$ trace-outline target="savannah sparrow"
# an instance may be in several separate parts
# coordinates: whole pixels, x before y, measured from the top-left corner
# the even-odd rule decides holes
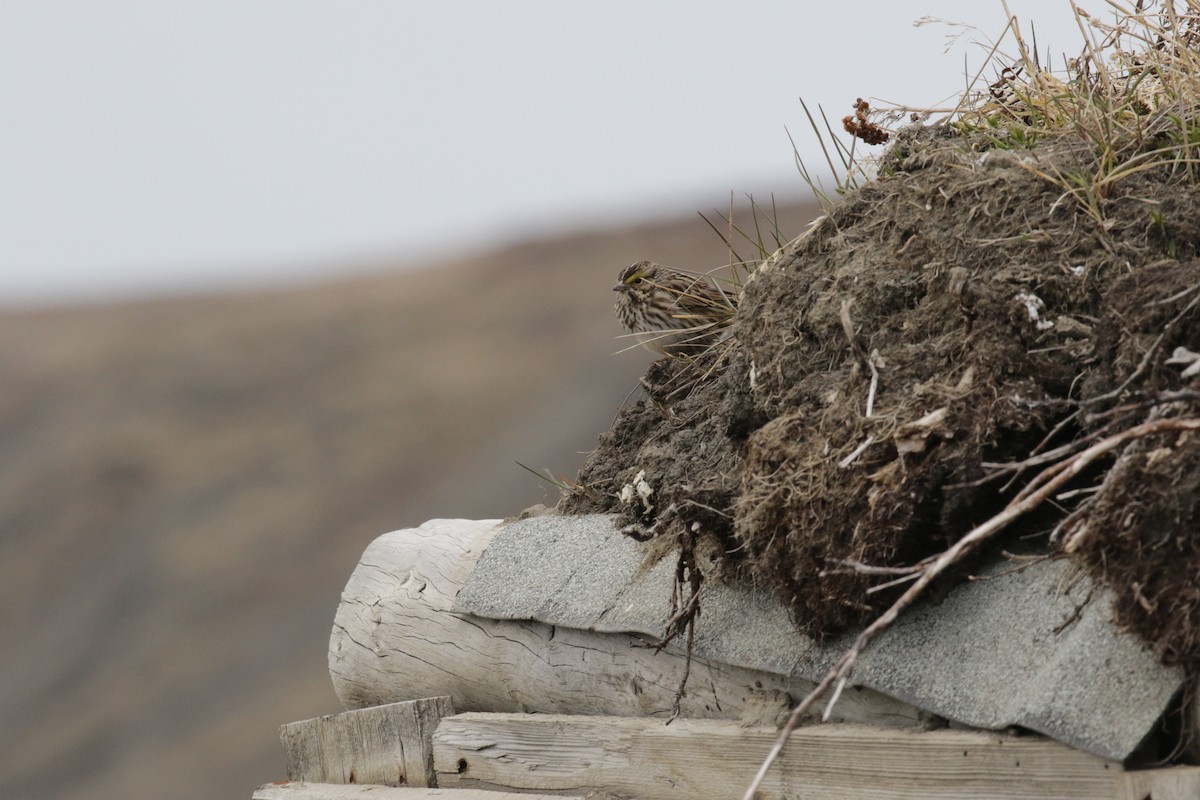
[[[703,352],[722,336],[726,327],[736,311],[736,298],[722,289],[707,276],[691,274],[663,266],[650,261],[639,261],[624,270],[613,290],[620,293],[614,309],[621,323],[643,347],[668,356],[697,355]]]

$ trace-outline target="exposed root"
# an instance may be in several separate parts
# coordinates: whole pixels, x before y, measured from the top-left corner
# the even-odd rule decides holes
[[[682,634],[686,634],[685,661],[684,671],[676,691],[668,724],[679,716],[689,677],[693,654],[695,624],[701,609],[700,602],[705,578],[698,562],[697,547],[700,526],[698,522],[692,522],[677,533],[676,541],[679,551],[668,612],[663,635],[653,646],[657,653]],[[651,526],[644,528],[636,524],[624,526],[620,533],[643,542],[657,538],[680,517],[679,506],[672,502]],[[716,510],[693,502],[697,506],[719,514]]]

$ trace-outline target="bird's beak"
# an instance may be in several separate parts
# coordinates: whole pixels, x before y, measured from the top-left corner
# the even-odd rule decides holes
[[[612,291],[624,291],[629,287],[623,283],[618,283],[612,287]]]

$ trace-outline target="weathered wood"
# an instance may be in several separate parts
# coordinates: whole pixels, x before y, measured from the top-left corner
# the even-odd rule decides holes
[[[699,800],[738,797],[745,790],[776,736],[772,728],[745,728],[729,721],[680,719],[670,725],[647,719],[505,714],[463,714],[442,720],[433,740],[439,786],[584,793],[594,790],[660,800]],[[920,731],[832,724],[811,726],[796,731],[762,787],[763,798],[789,797],[859,799],[941,798],[945,800],[1083,798],[1093,800],[1117,797],[1121,766],[1039,736],[1012,737],[991,733],[945,729]]]
[[[252,795],[252,800],[561,800],[565,795],[557,795],[499,792],[469,789],[410,788],[404,787],[395,788],[373,785],[344,785],[292,782],[267,784],[259,787]]]
[[[639,636],[590,632],[531,622],[487,620],[451,612],[452,602],[496,530],[496,521],[434,520],[416,528],[383,535],[368,547],[341,597],[330,642],[329,663],[336,694],[349,709],[436,695],[449,695],[458,711],[529,712],[669,717],[686,662],[683,652],[672,646],[658,654]],[[695,658],[681,712],[688,717],[738,719],[752,691],[785,692],[798,699],[812,687],[812,682]],[[849,688],[835,707],[835,720],[899,726],[921,725],[929,717],[911,706],[867,689]]]
[[[454,713],[449,697],[444,696],[390,704],[311,719],[282,726],[280,736],[284,748],[288,775],[290,780],[321,783],[425,787],[436,786],[431,743],[433,733],[441,719]]]
[[[1176,767],[1131,771],[1119,776],[1116,800],[1195,800],[1200,797],[1200,767],[1182,767]]]

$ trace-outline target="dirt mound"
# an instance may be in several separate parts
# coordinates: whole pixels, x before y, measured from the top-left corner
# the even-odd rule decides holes
[[[724,547],[731,570],[780,587],[804,629],[819,636],[859,623],[888,604],[899,588],[868,591],[896,578],[879,572],[920,562],[996,512],[1046,464],[1148,419],[1187,416],[1200,410],[1185,363],[1169,363],[1177,346],[1200,351],[1200,221],[1193,213],[1200,195],[1165,166],[1123,180],[1105,200],[1103,218],[1044,175],[1085,173],[1094,166],[1090,152],[1064,141],[1027,150],[995,149],[993,138],[918,125],[904,131],[880,164],[878,178],[843,198],[817,226],[757,270],[745,289],[729,339],[696,361],[658,361],[644,379],[647,397],[625,408],[580,473],[581,490],[563,499],[565,512],[616,511],[638,526],[710,534]],[[1196,540],[1199,445],[1185,433],[1135,441],[1108,462],[1083,471],[1069,493],[1025,519],[1008,541],[1047,551],[1052,530],[1105,575],[1121,596],[1121,613],[1170,659],[1200,662],[1200,546]]]

